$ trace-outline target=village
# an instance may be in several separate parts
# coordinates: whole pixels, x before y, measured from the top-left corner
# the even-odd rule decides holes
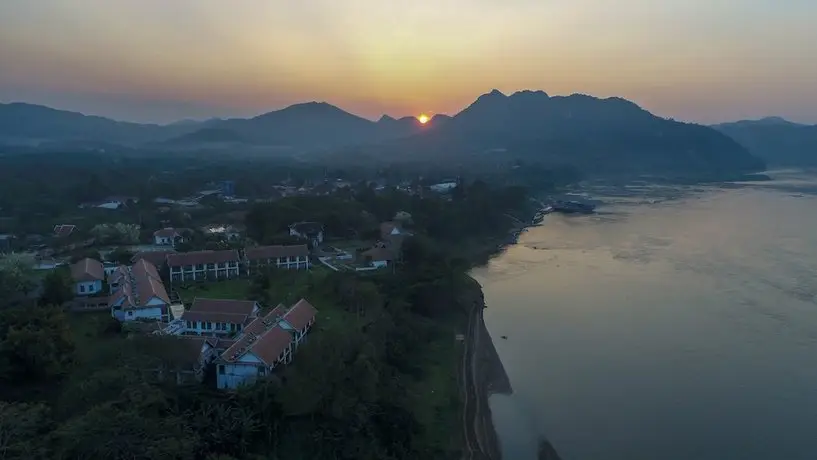
[[[75,312],[104,311],[126,325],[125,329],[158,337],[170,336],[178,340],[172,346],[188,353],[186,367],[172,370],[178,383],[202,380],[205,368],[213,364],[217,370],[217,388],[233,389],[274,373],[277,368],[291,363],[297,351],[305,343],[319,313],[308,299],[299,299],[291,305],[265,305],[258,301],[239,298],[210,298],[196,295],[186,303],[178,292],[191,286],[216,285],[233,282],[245,282],[253,275],[278,271],[344,270],[364,273],[389,267],[399,260],[401,245],[409,232],[403,228],[403,222],[410,217],[406,212],[398,216],[403,221],[382,222],[380,237],[372,247],[361,251],[325,244],[326,237],[323,226],[316,222],[297,222],[289,226],[290,235],[302,243],[286,245],[250,246],[240,249],[207,250],[180,252],[175,249],[185,243],[185,231],[172,228],[159,229],[154,232],[152,249],[135,253],[127,266],[85,257],[69,266],[74,296],[69,308]]]

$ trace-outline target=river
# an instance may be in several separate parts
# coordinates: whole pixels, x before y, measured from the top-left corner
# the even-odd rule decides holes
[[[687,187],[648,186],[618,187],[589,186],[588,193],[602,202],[596,215],[571,217],[552,215],[520,236],[520,241],[473,274],[483,285],[487,307],[485,319],[514,390],[512,395],[495,395],[489,400],[505,460],[535,459],[537,435],[546,435],[564,460],[814,460],[817,456],[817,175],[778,170],[770,182]]]

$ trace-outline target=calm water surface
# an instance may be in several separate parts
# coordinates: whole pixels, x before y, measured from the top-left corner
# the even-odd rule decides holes
[[[599,187],[588,191],[604,202],[598,215],[574,217],[548,216],[543,224],[523,234],[519,242],[474,275],[483,284],[488,305],[486,321],[514,388],[514,395],[491,397],[491,405],[505,460],[535,459],[536,435],[545,434],[565,460],[817,460],[817,176],[780,171],[773,182],[715,187],[632,187],[626,190]]]

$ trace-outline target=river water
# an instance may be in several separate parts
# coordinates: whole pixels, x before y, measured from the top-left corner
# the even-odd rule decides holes
[[[591,187],[587,192],[602,201],[596,216],[546,216],[544,223],[521,234],[519,242],[473,274],[483,285],[488,307],[484,316],[514,390],[513,395],[492,395],[490,403],[505,460],[535,459],[537,435],[546,435],[564,460],[817,460],[817,176],[791,171],[772,172],[773,182],[705,187]]]

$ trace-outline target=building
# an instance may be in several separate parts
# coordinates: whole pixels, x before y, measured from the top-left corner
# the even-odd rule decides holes
[[[59,224],[54,226],[53,232],[56,237],[61,238],[65,238],[72,235],[76,229],[76,225],[66,224]]]
[[[167,292],[156,267],[145,259],[140,259],[131,266],[120,266],[109,279],[111,294],[108,302],[112,316],[120,321],[145,320],[150,320],[168,322],[171,318],[170,306],[171,302]]]
[[[289,225],[290,235],[307,241],[310,246],[314,247],[318,246],[324,241],[324,228],[322,224],[314,222],[300,222]]]
[[[162,270],[166,263],[166,259],[169,254],[176,253],[171,250],[161,250],[159,251],[144,251],[136,253],[131,259],[132,264],[142,259],[146,260],[152,264],[160,271]]]
[[[390,265],[395,259],[393,251],[389,248],[383,247],[375,247],[361,253],[364,260],[366,262],[373,268],[384,268]]]
[[[275,246],[262,246],[246,248],[244,252],[245,258],[245,264],[247,268],[247,273],[251,274],[263,267],[269,267],[281,269],[307,269],[310,267],[309,256],[309,249],[307,245],[277,245]]]
[[[216,299],[196,298],[191,308],[183,313],[181,319],[184,325],[183,333],[187,335],[230,336],[243,330],[246,325],[256,318],[260,310],[258,303],[253,301]]]
[[[169,254],[166,259],[169,270],[171,282],[186,281],[212,280],[238,277],[240,273],[240,257],[237,249],[236,250],[201,251]]]
[[[317,310],[304,298],[288,309],[279,305],[263,317],[257,318],[248,325],[235,343],[223,353],[217,363],[217,387],[221,389],[234,389],[254,382],[258,379],[270,375],[278,367],[291,362],[294,352],[305,339],[315,320]]]
[[[181,234],[177,229],[171,228],[166,228],[155,231],[153,234],[155,245],[175,247],[175,245],[183,240],[183,236]]]
[[[71,273],[74,284],[74,291],[76,295],[84,296],[98,294],[102,292],[105,275],[103,264],[99,261],[90,258],[86,258],[76,263],[71,266]]]

